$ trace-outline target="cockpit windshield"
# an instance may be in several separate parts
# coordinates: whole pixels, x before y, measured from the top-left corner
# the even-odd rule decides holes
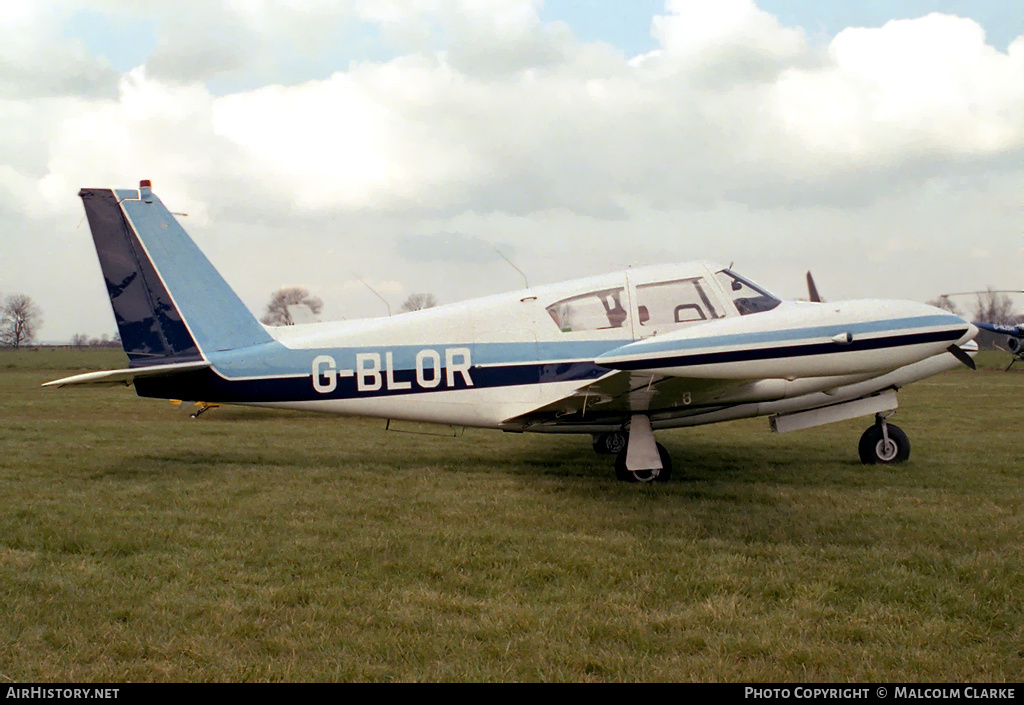
[[[778,306],[781,301],[763,289],[728,269],[724,269],[716,274],[717,279],[731,299],[741,315],[745,315],[768,311]]]

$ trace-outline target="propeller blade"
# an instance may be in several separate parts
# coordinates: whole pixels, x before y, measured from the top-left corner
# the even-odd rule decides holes
[[[812,302],[822,302],[811,273],[809,270],[806,276],[809,295],[809,300]]]
[[[976,370],[976,365],[973,359],[956,344],[952,344],[947,349],[950,353],[966,366],[973,370]]]

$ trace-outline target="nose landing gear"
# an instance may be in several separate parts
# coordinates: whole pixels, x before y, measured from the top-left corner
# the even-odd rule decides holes
[[[908,437],[899,427],[887,423],[887,419],[890,414],[876,414],[876,421],[875,425],[867,429],[861,437],[858,447],[859,455],[863,464],[892,464],[904,462],[910,457],[910,443]]]

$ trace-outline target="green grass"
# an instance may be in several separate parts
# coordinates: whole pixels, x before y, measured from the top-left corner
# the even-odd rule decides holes
[[[0,370],[89,370],[126,368],[129,360],[121,349],[88,349],[56,348],[38,348],[14,350],[0,348]]]
[[[860,466],[855,445],[867,419],[782,435],[769,434],[765,418],[658,434],[676,461],[674,482],[654,487],[614,482],[610,459],[591,452],[588,437],[516,435],[470,430],[456,439],[385,432],[383,422],[237,408],[217,408],[195,421],[166,402],[140,399],[126,388],[39,389],[41,382],[79,370],[122,366],[123,358],[87,351],[78,353],[0,353],[0,681],[1018,681],[1024,670],[1024,548],[1024,488],[1019,436],[1024,428],[1024,370],[1004,374],[996,356],[978,372],[955,371],[903,389],[896,421],[912,438],[912,459],[899,469]]]

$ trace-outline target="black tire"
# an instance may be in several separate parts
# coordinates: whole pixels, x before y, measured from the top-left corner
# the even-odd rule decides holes
[[[863,464],[894,464],[906,461],[910,454],[910,443],[906,434],[898,427],[887,423],[887,430],[890,446],[886,448],[881,425],[875,425],[867,429],[861,437],[858,448],[860,458]]]
[[[626,464],[626,450],[622,450],[617,456],[615,464],[616,478],[620,481],[632,483],[667,482],[671,479],[672,471],[672,465],[671,458],[667,450],[658,442],[657,447],[663,467],[658,471],[638,471],[634,472],[627,469]]]
[[[628,436],[622,432],[612,432],[595,435],[593,441],[593,449],[597,454],[613,455],[617,454],[625,450],[628,440]]]

